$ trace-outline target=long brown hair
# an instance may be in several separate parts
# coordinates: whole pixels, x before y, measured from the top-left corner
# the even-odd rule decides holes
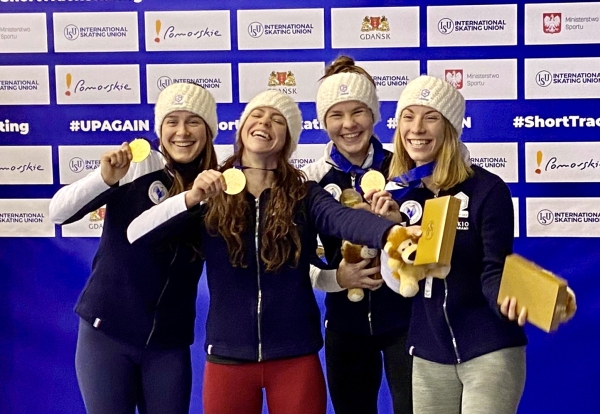
[[[264,264],[266,271],[277,272],[292,258],[291,267],[297,267],[301,252],[301,241],[297,226],[294,222],[297,203],[307,195],[304,173],[292,166],[285,157],[291,146],[291,138],[288,130],[285,147],[281,150],[276,169],[273,173],[276,179],[270,190],[271,194],[265,210],[262,231],[260,254],[260,258]],[[246,248],[243,236],[244,232],[250,230],[248,226],[251,219],[249,203],[247,199],[247,189],[236,195],[229,195],[222,193],[210,200],[205,222],[209,234],[223,237],[227,243],[231,265],[235,267],[247,267],[247,260],[252,260],[244,255]],[[236,152],[226,160],[221,169],[223,171],[236,165],[240,165],[244,147],[242,140],[238,138]],[[241,125],[238,131],[243,130]]]
[[[355,65],[355,61],[351,58],[347,56],[342,55],[337,58],[330,65],[326,67],[324,76],[318,80],[322,80],[332,75],[340,73],[356,73],[364,76],[375,86],[377,85],[369,73],[361,67]]]
[[[432,184],[444,191],[449,189],[469,178],[473,173],[472,169],[468,166],[461,153],[460,148],[461,143],[459,139],[456,131],[452,125],[446,118],[442,116],[444,123],[444,140],[440,149],[436,157],[436,165],[432,177]],[[400,176],[416,166],[415,162],[411,159],[404,146],[400,131],[399,125],[394,134],[394,152],[389,171],[389,179]],[[401,118],[402,114],[398,117]]]

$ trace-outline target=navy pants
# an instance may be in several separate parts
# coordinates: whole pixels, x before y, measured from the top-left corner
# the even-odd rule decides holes
[[[75,364],[78,382],[88,414],[134,414],[137,407],[140,414],[188,414],[191,395],[191,360],[189,347],[165,350],[150,350],[129,345],[109,336],[93,327],[87,322],[80,318]]]
[[[327,328],[325,338],[325,348],[328,386],[333,406],[336,414],[378,414],[377,402],[384,368],[392,399],[395,414],[412,414],[412,358],[406,349],[407,332],[395,331],[374,336],[358,335],[332,331]]]

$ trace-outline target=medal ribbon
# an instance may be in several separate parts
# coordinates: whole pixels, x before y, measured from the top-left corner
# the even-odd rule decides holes
[[[408,171],[399,177],[392,178],[391,181],[405,185],[402,188],[389,191],[395,201],[396,200],[400,199],[403,195],[412,189],[418,187],[420,184],[422,179],[431,175],[435,169],[436,163],[435,161],[428,163],[412,169]]]

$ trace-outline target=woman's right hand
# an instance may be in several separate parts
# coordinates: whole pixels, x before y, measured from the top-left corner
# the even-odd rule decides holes
[[[102,178],[106,184],[110,186],[114,185],[126,175],[128,171],[132,158],[131,150],[127,142],[124,142],[119,149],[108,151],[101,156],[100,165],[100,170]]]
[[[185,201],[188,209],[197,204],[223,192],[226,186],[222,173],[214,170],[204,170],[195,179],[191,189],[185,194]]]

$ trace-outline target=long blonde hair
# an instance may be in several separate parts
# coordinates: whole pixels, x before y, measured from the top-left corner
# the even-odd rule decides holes
[[[436,157],[436,166],[432,175],[432,184],[442,190],[447,190],[466,180],[473,174],[472,170],[463,158],[460,148],[461,144],[456,131],[450,122],[446,118],[442,116],[444,123],[444,140],[440,149]],[[394,136],[394,152],[389,171],[389,179],[398,177],[416,167],[415,163],[410,157],[404,146],[400,131],[400,127],[397,127]],[[399,124],[402,114],[401,113],[398,120]]]

